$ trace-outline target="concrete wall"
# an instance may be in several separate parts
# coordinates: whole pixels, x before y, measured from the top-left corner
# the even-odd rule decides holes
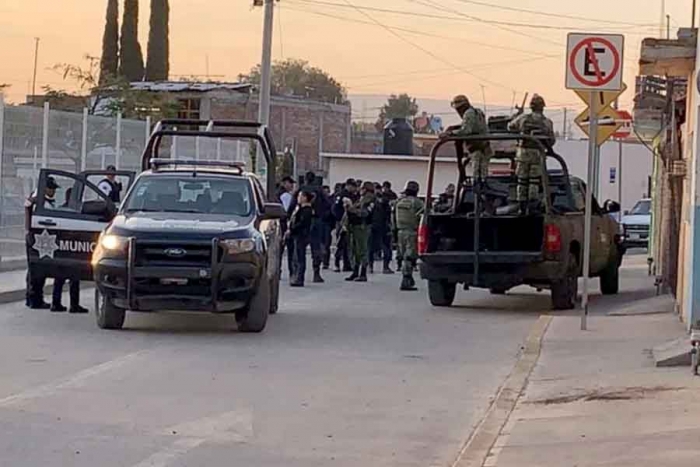
[[[351,177],[381,182],[388,179],[396,187],[402,187],[407,180],[412,179],[418,181],[425,190],[428,158],[419,156],[391,156],[360,154],[332,154],[324,153],[324,158],[327,164],[331,183],[341,182]],[[623,186],[623,209],[630,209],[636,201],[646,194],[648,177],[652,170],[652,161],[651,154],[644,145],[623,143],[623,162],[622,166]],[[618,164],[618,143],[607,143],[601,149],[601,175],[600,192],[598,198],[601,202],[607,199],[618,200],[619,171]],[[586,180],[588,141],[568,141],[560,140],[556,146],[556,150],[565,160],[572,174]],[[449,183],[457,182],[457,165],[452,158],[441,158],[436,170],[435,189],[439,192]],[[615,182],[610,181],[610,167],[615,167],[618,172]],[[552,164],[550,168],[556,168],[556,164]]]

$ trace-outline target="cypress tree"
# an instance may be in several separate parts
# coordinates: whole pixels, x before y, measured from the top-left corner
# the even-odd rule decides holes
[[[141,81],[144,76],[144,66],[142,50],[138,40],[138,25],[139,9],[138,0],[124,0],[124,12],[121,31],[120,46],[120,54],[119,75],[130,82]]]
[[[168,0],[151,0],[151,9],[150,26],[146,72],[146,79],[149,81],[163,81],[168,79],[169,73],[169,4]]]
[[[100,85],[117,76],[118,66],[118,43],[119,39],[118,22],[118,0],[108,0],[107,7],[105,28],[103,37],[102,52],[100,66]]]

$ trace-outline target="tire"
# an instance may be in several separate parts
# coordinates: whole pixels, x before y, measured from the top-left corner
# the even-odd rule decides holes
[[[267,278],[264,271],[263,276],[260,281],[259,287],[246,310],[236,314],[236,319],[238,326],[238,331],[246,333],[258,333],[264,330],[271,308],[271,298],[270,282]]]
[[[110,300],[105,297],[96,289],[95,294],[95,308],[96,320],[98,327],[102,329],[117,330],[122,329],[124,324],[126,314],[126,310],[115,306]]]
[[[270,287],[271,293],[270,309],[269,314],[273,315],[277,313],[279,309],[279,300],[280,282],[280,278],[278,274],[272,281],[272,283]]]
[[[490,293],[493,295],[506,295],[507,291],[507,289],[503,288],[499,288],[495,287],[490,289]]]
[[[603,295],[614,295],[618,293],[619,289],[619,269],[618,260],[616,257],[614,261],[610,261],[606,267],[602,272],[600,276],[600,287]]]
[[[566,273],[564,278],[551,284],[551,292],[552,308],[555,310],[569,310],[575,308],[578,289],[578,261],[572,253],[569,257],[569,263],[567,267]]]
[[[456,284],[443,281],[429,280],[428,285],[429,298],[431,305],[439,307],[448,307],[452,306],[456,292]]]

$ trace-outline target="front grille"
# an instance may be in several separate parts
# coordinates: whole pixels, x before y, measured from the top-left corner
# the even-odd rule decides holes
[[[630,225],[625,225],[625,229],[629,231],[648,231],[650,226],[646,225],[638,225],[628,224]]]
[[[175,286],[162,284],[159,279],[142,278],[134,280],[135,294],[140,297],[144,297],[164,295],[194,296],[209,297],[211,294],[211,279],[190,280],[186,285],[181,285]]]
[[[212,255],[212,247],[211,243],[203,243],[191,244],[178,242],[142,243],[136,242],[134,262],[135,266],[174,267],[207,267],[211,265]]]

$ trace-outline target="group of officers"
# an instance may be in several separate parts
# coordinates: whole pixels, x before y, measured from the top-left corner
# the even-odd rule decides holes
[[[328,186],[320,186],[315,174],[310,172],[305,175],[304,183],[295,192],[293,179],[286,177],[282,183],[283,191],[279,197],[289,214],[289,220],[286,229],[285,240],[291,287],[303,287],[305,281],[307,248],[311,249],[314,283],[324,283],[320,269],[330,269],[331,248],[334,231],[336,240],[335,263],[335,272],[349,272],[347,282],[368,282],[368,273],[374,273],[374,262],[381,256],[384,274],[395,274],[391,267],[394,242],[397,247],[397,260],[403,276],[400,290],[416,290],[413,274],[417,259],[416,242],[418,223],[423,210],[423,202],[418,198],[419,186],[415,181],[408,182],[400,196],[393,192],[391,182],[378,183],[349,179],[343,184],[337,184],[332,194]]]

